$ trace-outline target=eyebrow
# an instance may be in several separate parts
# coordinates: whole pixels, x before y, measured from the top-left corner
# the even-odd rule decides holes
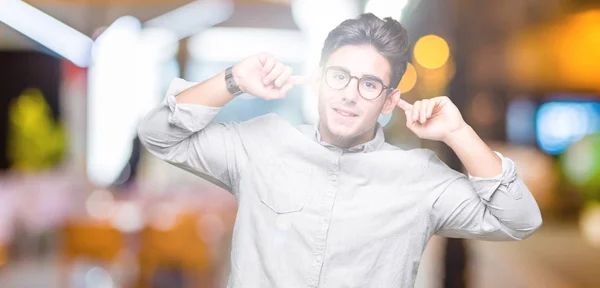
[[[373,79],[373,78],[381,82],[382,83],[384,83],[384,81],[379,77],[375,75],[369,74],[363,74],[361,78],[369,78]],[[352,75],[352,74],[349,70],[344,67],[338,66],[331,66],[328,68],[332,68],[334,69],[343,71],[350,75]]]

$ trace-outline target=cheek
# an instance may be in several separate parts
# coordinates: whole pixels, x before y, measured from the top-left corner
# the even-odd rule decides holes
[[[330,96],[325,93],[321,92],[318,96],[318,111],[321,117],[325,119],[330,118],[329,114],[332,106],[331,103],[332,102]]]
[[[331,91],[325,88],[320,89],[318,96],[319,98],[319,105],[321,106],[330,107],[331,103],[335,102],[336,96],[336,92],[338,91]]]
[[[384,105],[384,102],[365,102],[363,106],[363,111],[365,111],[365,116],[367,116],[366,118],[372,119],[373,118],[378,118],[381,113],[382,109]]]
[[[374,109],[374,110],[369,111],[365,118],[365,122],[370,125],[376,121],[379,117],[380,114],[378,110]]]
[[[363,116],[360,122],[360,126],[365,128],[363,129],[367,129],[373,125],[377,122],[381,113],[381,106],[383,105],[373,103],[372,105],[364,106],[363,107]]]
[[[323,91],[319,91],[318,98],[319,107],[320,109],[325,107],[329,105],[329,99],[327,94]]]

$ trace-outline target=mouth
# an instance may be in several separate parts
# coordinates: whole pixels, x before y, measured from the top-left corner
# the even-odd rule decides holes
[[[346,110],[333,108],[334,111],[338,114],[344,117],[353,118],[358,116],[358,115],[350,111]]]

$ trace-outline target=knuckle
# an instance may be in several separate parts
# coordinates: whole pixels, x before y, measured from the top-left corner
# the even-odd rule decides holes
[[[273,59],[272,55],[268,53],[264,52],[262,53],[261,53],[257,56],[261,59],[264,60],[264,63],[268,63],[272,61]]]

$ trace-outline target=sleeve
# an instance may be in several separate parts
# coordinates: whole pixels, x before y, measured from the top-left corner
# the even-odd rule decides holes
[[[141,142],[147,150],[157,157],[167,162],[192,173],[235,194],[237,189],[237,183],[240,173],[247,161],[247,155],[239,132],[243,127],[244,123],[216,123],[212,121],[221,109],[213,107],[191,104],[177,104],[175,96],[196,84],[177,78],[170,83],[165,99],[144,117],[138,126],[137,132]]]
[[[496,152],[502,160],[502,174],[489,178],[478,178],[470,175],[466,176],[450,168],[434,154],[430,157],[426,175],[431,181],[434,190],[430,216],[430,223],[436,235],[453,238],[462,238],[493,241],[508,241],[525,239],[535,232],[542,224],[542,217],[536,201],[524,182],[517,176],[515,163],[511,160]]]

